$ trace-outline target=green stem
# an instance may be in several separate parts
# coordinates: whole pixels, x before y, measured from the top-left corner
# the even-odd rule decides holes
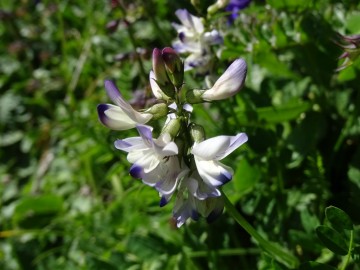
[[[348,265],[349,262],[351,257],[351,252],[353,245],[353,230],[351,230],[350,235],[350,241],[349,248],[345,263],[344,264],[341,269],[341,270],[345,270],[347,265]]]
[[[274,257],[278,261],[283,263],[287,266],[292,268],[296,268],[299,264],[298,259],[287,251],[276,245],[268,241],[261,236],[245,219],[236,209],[233,204],[232,204],[224,193],[222,193],[226,209],[230,214],[244,230],[248,232],[259,244],[262,248]]]
[[[256,248],[249,248],[243,249],[245,248],[240,248],[238,249],[223,249],[212,251],[214,252],[221,256],[234,256],[238,255],[242,256],[247,255],[252,255],[259,254],[260,252],[260,250]],[[192,258],[205,257],[209,254],[209,251],[192,251],[188,256]]]

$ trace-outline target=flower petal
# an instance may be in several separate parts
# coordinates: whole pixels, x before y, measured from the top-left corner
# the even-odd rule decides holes
[[[191,177],[189,180],[188,187],[193,196],[200,200],[204,200],[210,197],[216,197],[221,196],[221,192],[216,188],[212,186],[205,184],[203,180]]]
[[[120,92],[116,86],[113,82],[109,80],[105,80],[105,88],[106,90],[108,95],[114,103],[120,107],[122,111],[124,111],[127,116],[135,122],[142,124],[144,124],[150,120],[153,117],[152,114],[146,113],[140,113],[133,109],[129,103],[125,101],[120,93]]]
[[[171,194],[175,191],[178,181],[189,171],[184,171],[180,172],[180,168],[178,158],[176,157],[171,157],[165,164],[168,170],[168,171],[161,181],[157,182],[155,186],[158,191],[163,195],[167,195]]]
[[[153,128],[151,126],[143,125],[138,125],[140,124],[136,125],[137,131],[138,129],[139,134],[146,145],[151,148],[154,144],[152,137],[152,132]]]
[[[217,187],[225,184],[231,180],[232,178],[233,172],[231,168],[217,161],[210,161],[198,159],[195,155],[195,161],[197,168],[198,172],[200,176],[206,184],[213,187]]]
[[[178,9],[175,13],[176,15],[184,26],[190,29],[194,29],[193,30],[198,33],[203,33],[204,31],[204,27],[201,21],[201,19],[191,14],[185,9]]]
[[[103,125],[104,124],[107,127],[114,130],[126,130],[135,127],[136,123],[133,119],[128,116],[120,107],[109,104],[99,104],[97,108],[99,119]]]
[[[199,143],[194,145],[191,153],[205,160],[220,160],[228,155],[241,145],[247,141],[247,135],[244,133],[240,133],[235,136],[224,136],[224,135],[211,138]]]
[[[162,93],[163,93],[161,89],[157,83],[156,80],[155,75],[153,71],[151,71],[149,77],[150,84],[153,95],[158,99],[162,99],[163,98]]]
[[[219,32],[217,30],[213,30],[210,32],[206,32],[204,35],[204,41],[211,45],[223,44],[223,39]]]
[[[219,79],[215,83],[212,88],[204,92],[202,96],[203,100],[219,100],[224,99],[230,97],[234,95],[241,90],[244,84],[247,72],[247,66],[245,60],[239,58],[233,62]]]
[[[144,174],[143,168],[137,165],[138,164],[133,164],[132,167],[131,167],[129,172],[132,177],[137,178],[143,178]]]
[[[128,138],[121,140],[116,140],[114,144],[115,148],[116,148],[123,151],[128,152],[136,150],[146,149],[148,147],[142,142],[144,141],[140,138],[142,137],[130,137],[132,138]]]
[[[139,151],[132,151],[128,154],[127,158],[130,163],[134,163],[143,168],[144,172],[144,173],[148,173],[155,169],[158,165],[159,165],[160,161],[157,156],[155,156],[151,148],[147,150]]]

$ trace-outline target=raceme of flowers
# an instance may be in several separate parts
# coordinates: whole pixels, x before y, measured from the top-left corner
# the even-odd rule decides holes
[[[335,41],[335,43],[339,45],[343,50],[344,51],[339,57],[339,59],[344,59],[340,67],[337,68],[336,71],[340,71],[348,67],[355,61],[360,57],[360,36],[359,34],[355,35],[351,35],[345,36],[338,34],[338,40],[340,41]]]
[[[114,104],[98,104],[98,116],[102,124],[111,129],[122,130],[133,128],[137,129],[139,136],[115,140],[115,148],[122,151],[127,152],[127,159],[131,164],[130,173],[133,177],[141,179],[143,183],[156,189],[160,196],[160,207],[165,206],[174,197],[173,217],[178,227],[184,224],[189,218],[196,220],[201,216],[211,221],[221,214],[223,210],[223,202],[219,188],[231,180],[233,175],[233,170],[220,161],[247,141],[247,135],[243,132],[231,137],[223,135],[206,139],[203,127],[191,121],[192,108],[191,104],[221,100],[232,96],[239,92],[243,86],[246,75],[247,67],[244,59],[236,59],[210,89],[192,89],[185,94],[181,94],[184,83],[184,63],[172,48],[153,49],[153,70],[149,73],[150,84],[154,97],[158,100],[157,104],[139,111],[135,110],[123,97],[113,81],[105,80],[105,88],[108,95]],[[149,122],[162,118],[166,119],[161,131],[154,131]]]
[[[185,71],[195,68],[198,73],[205,73],[208,71],[211,60],[210,46],[224,43],[223,42],[223,38],[217,30],[206,31],[202,19],[191,14],[185,9],[178,9],[175,13],[182,24],[172,23],[172,25],[176,30],[178,34],[178,39],[172,44],[174,48],[178,53],[182,54],[184,53],[188,55],[184,62]]]

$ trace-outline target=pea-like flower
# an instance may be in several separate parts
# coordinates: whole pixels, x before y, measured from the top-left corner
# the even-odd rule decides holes
[[[135,110],[132,107],[127,101],[125,101],[120,92],[116,86],[113,82],[109,80],[105,80],[105,88],[109,97],[117,105],[107,104],[100,104],[97,108],[99,118],[100,122],[109,128],[115,130],[126,130],[134,127],[138,124],[144,124],[153,118],[153,114],[146,112],[142,113]]]
[[[195,16],[191,14],[185,9],[178,9],[175,14],[178,17],[182,24],[172,23],[173,27],[177,30],[179,39],[173,43],[174,49],[179,53],[189,53],[189,56],[185,60],[185,71],[196,67],[198,72],[202,73],[206,72],[211,59],[210,54],[210,45],[223,44],[223,39],[219,32],[214,29],[211,31],[206,31],[202,22],[200,18]]]
[[[245,133],[240,133],[235,136],[219,136],[212,138],[206,140],[199,143],[195,143],[191,151],[194,156],[195,161],[198,172],[203,181],[210,187],[218,187],[230,181],[233,175],[233,171],[230,167],[226,166],[219,162],[219,161],[227,156],[244,143],[249,139]]]
[[[227,21],[232,24],[239,15],[239,11],[245,8],[250,4],[251,0],[230,0],[228,4],[225,8],[226,11],[231,13],[230,14]]]
[[[225,99],[233,96],[239,92],[242,88],[244,84],[247,72],[247,65],[244,59],[240,58],[234,61],[227,69],[223,74],[214,84],[210,89],[200,90],[202,89],[194,89],[187,92],[187,98],[188,102],[193,103],[197,103],[205,101],[212,101]]]
[[[167,196],[168,199],[174,191],[182,173],[177,155],[178,153],[178,147],[171,139],[170,135],[167,133],[160,135],[158,139],[152,138],[152,127],[145,125],[137,125],[136,127],[141,137],[133,137],[122,140],[115,141],[115,147],[120,150],[128,152],[127,158],[129,162],[133,164],[129,171],[131,175],[136,178],[141,178],[144,183],[157,189],[162,196]]]
[[[177,222],[177,227],[181,227],[186,221],[186,220],[190,218],[196,221],[198,220],[199,216],[205,217],[208,222],[215,220],[223,211],[224,206],[220,191],[217,191],[220,193],[205,198],[199,199],[196,194],[196,186],[193,185],[200,180],[195,179],[194,175],[190,176],[190,177],[183,179],[179,187],[176,198],[173,210],[173,219]]]

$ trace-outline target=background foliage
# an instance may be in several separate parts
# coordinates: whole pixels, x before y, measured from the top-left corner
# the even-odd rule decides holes
[[[0,269],[287,269],[264,251],[226,212],[215,222],[209,225],[204,220],[176,229],[171,219],[171,205],[160,209],[156,192],[128,175],[129,165],[124,154],[114,149],[113,140],[136,134],[133,130],[121,132],[109,131],[97,121],[96,104],[109,102],[103,87],[104,78],[114,79],[124,95],[131,100],[136,89],[150,95],[147,77],[151,67],[151,52],[154,47],[170,46],[176,35],[170,24],[177,20],[174,13],[177,8],[185,8],[198,16],[206,17],[206,8],[212,1],[202,1],[199,9],[195,10],[188,1],[129,1],[126,11],[112,7],[110,1],[20,1],[2,0],[0,6],[0,206]],[[220,12],[208,22],[224,34],[224,45],[219,47],[218,76],[234,58],[244,57],[248,64],[248,75],[245,88],[234,98],[223,102],[195,106],[194,118],[205,126],[208,137],[246,132],[250,138],[248,144],[224,162],[235,169],[234,180],[223,189],[239,211],[266,239],[286,248],[298,257],[300,262],[316,261],[336,268],[342,266],[346,257],[324,247],[322,233],[327,236],[331,223],[337,229],[333,216],[325,217],[325,208],[331,204],[345,211],[354,225],[360,223],[360,96],[359,61],[339,73],[333,71],[341,64],[337,58],[343,52],[333,41],[338,34],[360,34],[360,5],[355,1],[320,0],[316,1],[270,0],[252,2],[232,25],[227,24],[226,14]],[[204,87],[204,77],[191,72],[186,75],[187,86]],[[359,249],[357,245],[347,269],[358,269]],[[360,243],[359,226],[354,226],[354,243]],[[349,226],[337,233],[349,239]],[[146,75],[138,66],[140,56]]]

